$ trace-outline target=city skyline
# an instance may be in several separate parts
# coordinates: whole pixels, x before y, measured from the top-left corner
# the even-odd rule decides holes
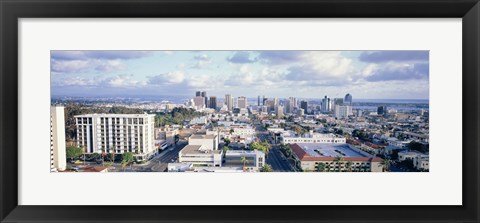
[[[358,99],[428,99],[429,85],[429,51],[51,51],[51,95],[60,96],[89,97],[116,96],[132,97],[160,95],[190,96],[193,91],[207,91],[209,96],[221,97],[228,93],[235,97],[242,96],[253,98],[262,95],[286,98],[291,96],[301,98],[321,98],[326,95],[331,98],[343,97],[347,91]]]

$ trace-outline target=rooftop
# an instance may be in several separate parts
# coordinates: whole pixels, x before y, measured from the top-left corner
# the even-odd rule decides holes
[[[358,151],[353,148],[347,144],[316,143],[308,144],[296,143],[291,145],[292,149],[299,159],[303,161],[334,161],[337,157],[341,157],[344,161],[370,161],[379,162],[383,159],[377,157],[373,157],[366,154],[362,154],[358,149]]]
[[[183,154],[219,154],[223,151],[219,150],[204,150],[202,149],[202,145],[186,145],[180,152]]]
[[[155,114],[145,114],[147,113],[141,114],[107,114],[105,113],[99,114],[93,113],[95,114],[89,114],[77,115],[73,117],[93,117],[91,118],[98,117],[124,117],[128,118],[137,117],[142,117],[155,116]]]
[[[217,136],[213,135],[193,135],[189,137],[192,139],[213,139]]]

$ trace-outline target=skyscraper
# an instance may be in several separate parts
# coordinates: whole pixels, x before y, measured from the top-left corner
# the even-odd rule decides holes
[[[231,94],[226,94],[225,97],[225,104],[227,107],[228,111],[232,111],[233,109],[233,98]]]
[[[206,107],[205,102],[205,101],[204,97],[200,96],[198,96],[193,99],[194,103],[194,107],[195,106],[199,109],[204,108]]]
[[[195,97],[196,96],[197,97],[201,96],[201,92],[200,91],[196,91]]]
[[[330,97],[329,99],[326,95],[322,100],[322,112],[329,112],[331,107],[330,101]]]
[[[385,106],[379,106],[377,109],[377,114],[380,115],[386,115],[387,113],[387,107]]]
[[[332,105],[331,106],[335,114],[335,112],[336,106],[339,105],[344,105],[344,101],[344,99],[342,98],[334,98],[332,102]],[[345,105],[349,105],[347,104],[345,104]]]
[[[277,106],[276,109],[275,114],[276,112],[277,118],[282,118],[284,116],[283,111],[284,107],[283,109],[283,106]]]
[[[238,97],[237,103],[237,107],[241,109],[243,108],[246,109],[247,107],[247,98],[243,96],[239,96],[241,97]]]
[[[335,118],[342,119],[348,118],[348,116],[352,115],[352,107],[349,105],[344,105],[336,104],[334,110],[335,110],[334,115],[335,113]]]
[[[260,95],[258,95],[258,99],[257,106],[260,106]]]
[[[292,103],[290,100],[291,99],[286,99],[285,102],[285,113],[289,114],[290,113],[292,112],[293,108],[291,107]]]
[[[352,95],[348,93],[347,93],[344,98],[344,102],[343,103],[347,105],[350,105],[351,107],[352,103]]]
[[[266,105],[266,101],[269,99],[264,97],[266,96],[263,96],[262,106],[263,104],[265,106]]]
[[[208,102],[207,92],[206,91],[202,91],[201,94],[202,97],[204,97],[204,103],[207,108]]]
[[[301,102],[300,108],[303,109],[305,114],[308,114],[308,102],[303,100]]]
[[[214,96],[210,96],[209,104],[209,108],[215,109],[217,108],[217,104],[216,97]]]

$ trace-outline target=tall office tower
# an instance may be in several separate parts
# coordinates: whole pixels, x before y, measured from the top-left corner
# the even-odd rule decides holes
[[[51,171],[54,172],[58,171],[62,171],[66,169],[66,155],[65,132],[65,128],[64,107],[62,106],[50,106],[50,120],[51,150],[50,148],[51,156]]]
[[[305,114],[308,114],[308,102],[304,100],[302,100],[300,104],[300,108],[303,109]]]
[[[154,138],[154,114],[87,114],[75,116],[77,132],[77,144],[84,147],[87,153],[97,153],[114,150],[117,153],[134,152],[137,160],[144,160],[156,153]]]
[[[237,102],[237,107],[241,109],[243,108],[246,109],[247,107],[247,98],[243,96],[239,96],[241,97],[238,97]]]
[[[204,97],[200,96],[198,96],[194,98],[193,101],[194,101],[194,105],[197,109],[201,109],[206,107]]]
[[[209,104],[209,108],[215,109],[217,108],[217,104],[216,97],[214,96],[210,96]]]
[[[292,107],[291,109],[291,104],[290,99],[286,99],[285,102],[285,113],[287,113],[287,114],[291,113]]]
[[[277,118],[282,118],[284,115],[283,110],[284,110],[283,106],[279,106],[281,105],[277,106],[275,112],[277,116]]]
[[[289,97],[291,105],[291,109],[292,111],[290,112],[293,112],[294,108],[298,107],[297,103],[297,99],[294,97]]]
[[[387,113],[387,107],[385,106],[379,106],[377,109],[377,114],[380,115],[386,115]]]
[[[201,96],[201,91],[196,91],[195,97],[196,96],[197,97]]]
[[[334,98],[332,102],[331,108],[332,107],[334,112],[335,112],[336,106],[337,105],[344,105],[344,101],[343,98]]]
[[[269,99],[264,97],[266,96],[263,96],[262,106],[263,104],[265,106],[266,105],[266,101]]]
[[[290,98],[286,100],[286,104],[285,105],[286,109],[286,113],[294,113],[295,107],[296,107],[295,102],[296,104],[296,98],[290,97]]]
[[[329,112],[330,110],[331,105],[330,104],[330,97],[329,99],[326,95],[322,100],[322,112]]]
[[[266,100],[265,105],[266,103],[267,108],[267,112],[269,112],[274,111],[275,107],[275,101],[273,100]]]
[[[260,95],[258,95],[258,99],[257,106],[260,106]]]
[[[352,115],[352,107],[349,105],[341,105],[337,104],[334,109],[335,111],[335,118],[339,119],[343,119],[348,118],[348,116]]]
[[[274,101],[274,107],[278,106],[279,105],[278,102],[278,98],[275,97],[273,101]]]
[[[231,94],[226,94],[225,97],[225,104],[227,107],[228,111],[232,111],[233,109],[233,98]]]
[[[352,103],[352,95],[348,93],[347,93],[344,98],[344,102],[343,103],[347,104],[345,105],[350,105],[351,107]]]
[[[204,99],[204,102],[206,108],[208,105],[208,101],[207,92],[206,91],[202,91],[201,94],[201,95]]]

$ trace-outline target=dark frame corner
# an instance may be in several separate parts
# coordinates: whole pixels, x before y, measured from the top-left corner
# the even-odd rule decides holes
[[[480,5],[477,0],[341,0],[247,0],[243,1],[235,0],[146,0],[139,2],[132,0],[99,0],[0,0],[0,66],[1,70],[0,86],[0,222],[74,222],[96,222],[100,221],[121,222],[184,222],[188,221],[205,222],[279,222],[424,222],[479,222],[480,180],[479,131],[479,111],[480,39]],[[234,17],[285,18],[302,17],[338,17],[407,18],[462,18],[463,52],[463,87],[462,91],[463,97],[463,206],[299,206],[266,206],[262,207],[248,206],[198,206],[190,208],[183,206],[18,206],[17,144],[18,134],[18,86],[17,66],[18,58],[18,28],[17,19],[22,18],[47,18],[45,17],[61,18],[87,17],[91,18],[146,17],[210,17],[217,18]],[[238,210],[242,210],[245,214],[239,214]]]

